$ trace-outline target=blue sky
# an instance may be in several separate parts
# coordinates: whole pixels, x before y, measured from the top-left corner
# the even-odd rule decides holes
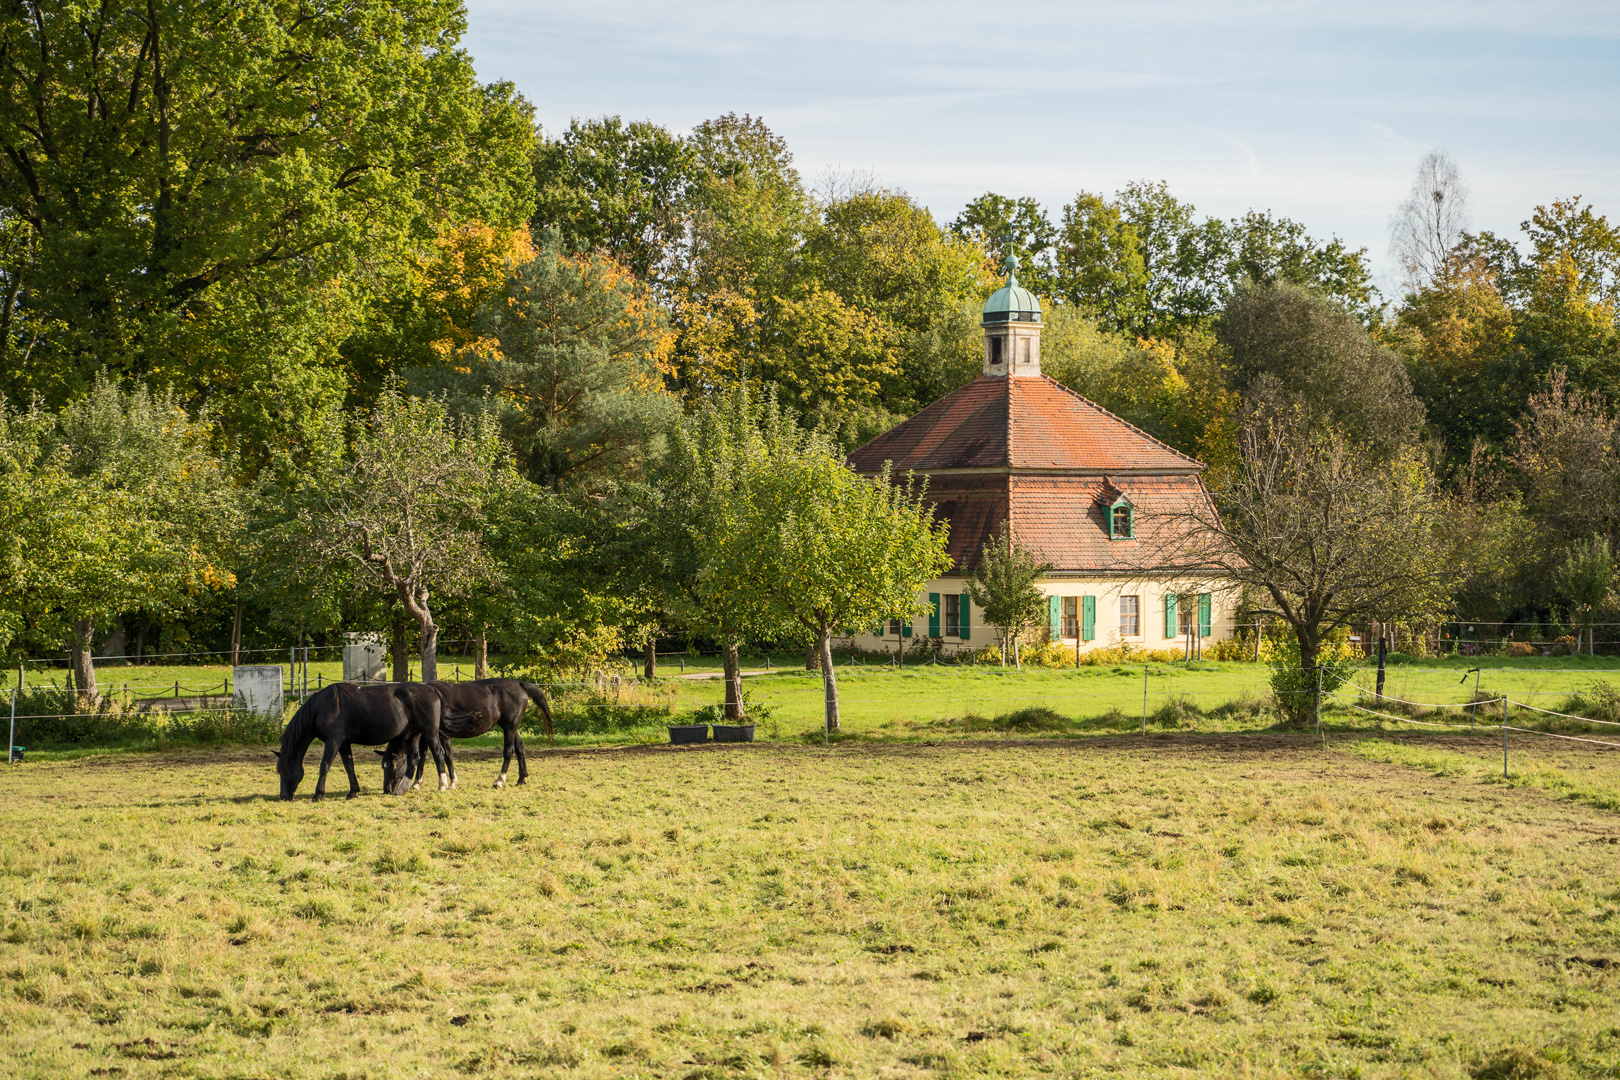
[[[1575,194],[1620,219],[1620,2],[1189,2],[1185,0],[1067,3],[701,2],[469,0],[469,47],[483,79],[509,78],[535,103],[542,125],[554,131],[576,118],[615,113],[683,129],[727,111],[757,114],[788,141],[802,173],[812,184],[832,171],[868,173],[927,204],[943,224],[979,192],[1036,196],[1057,216],[1077,191],[1112,192],[1132,179],[1162,179],[1203,213],[1229,217],[1251,208],[1272,210],[1368,249],[1376,267],[1387,273],[1387,223],[1423,152],[1441,146],[1454,153],[1472,190],[1473,225],[1511,234],[1536,204]]]

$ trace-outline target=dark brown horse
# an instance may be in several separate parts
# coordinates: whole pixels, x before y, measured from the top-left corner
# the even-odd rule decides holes
[[[439,727],[438,746],[433,748],[436,762],[441,752],[449,770],[449,783],[453,788],[457,781],[451,748],[451,739],[478,737],[498,724],[503,729],[503,763],[494,787],[503,788],[514,752],[519,766],[518,784],[525,784],[527,776],[526,755],[519,728],[525,710],[532,701],[544,716],[548,738],[553,732],[550,705],[541,687],[530,682],[505,678],[462,682],[435,681],[427,684],[439,695],[443,704],[443,718]],[[399,772],[414,776],[414,782],[419,783],[425,768],[425,760],[418,739],[407,735],[383,752],[384,782],[391,789],[396,786],[394,778]]]
[[[303,759],[311,742],[318,737],[325,744],[314,799],[323,799],[328,771],[334,757],[340,754],[351,784],[348,798],[354,798],[360,789],[352,758],[351,744],[373,745],[426,738],[439,771],[441,791],[449,786],[440,743],[441,721],[445,712],[441,696],[423,684],[392,684],[362,687],[338,682],[309,697],[294,714],[284,730],[277,759],[281,798],[291,800],[304,775]],[[397,794],[410,789],[408,782],[387,785],[389,792]]]

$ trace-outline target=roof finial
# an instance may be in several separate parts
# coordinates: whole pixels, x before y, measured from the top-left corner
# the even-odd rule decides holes
[[[1019,260],[1017,254],[1009,249],[1003,263],[1007,273],[1009,285],[1016,285],[1016,270],[1019,264]]]

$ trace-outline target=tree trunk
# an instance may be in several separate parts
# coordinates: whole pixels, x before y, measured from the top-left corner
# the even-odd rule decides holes
[[[819,645],[816,643],[812,643],[806,647],[805,666],[807,671],[815,671],[821,669],[821,659],[819,651]]]
[[[1300,701],[1296,702],[1290,711],[1296,722],[1303,723],[1312,713],[1319,683],[1318,669],[1320,648],[1319,643],[1314,634],[1301,633],[1296,628],[1296,636],[1299,643],[1301,669],[1303,678]]]
[[[1015,669],[1021,672],[1021,658],[1019,648],[1019,639],[1022,634],[1015,634],[1012,639],[1012,650]]]
[[[1384,631],[1384,627],[1380,623],[1379,629],[1377,656],[1377,667],[1375,697],[1381,701],[1384,695],[1384,691],[1386,672],[1387,636]]]
[[[244,611],[244,601],[240,597],[235,601],[231,645],[232,664],[233,668],[240,665],[240,658]]]
[[[656,678],[657,668],[656,637],[652,637],[646,642],[643,665],[643,676],[646,681],[651,682]]]
[[[476,647],[475,656],[475,679],[484,679],[488,677],[488,647],[487,628],[481,626],[475,642]]]
[[[739,653],[739,644],[731,643],[723,646],[722,654],[725,688],[725,703],[724,710],[727,720],[733,722],[743,722],[745,714],[742,698]]]
[[[421,675],[423,683],[437,681],[436,657],[439,629],[428,614],[428,618],[419,621],[419,630],[421,669]]]
[[[408,681],[409,676],[406,640],[406,624],[403,612],[397,612],[395,616],[392,632],[391,648],[392,670],[392,679],[395,683]]]
[[[825,730],[829,736],[840,730],[840,721],[836,677],[831,652],[830,631],[822,631],[818,636],[816,648],[818,653],[823,677],[825,704]]]
[[[80,618],[74,622],[70,662],[75,689],[79,691],[77,699],[80,706],[94,706],[98,694],[93,659],[93,624],[89,618]]]

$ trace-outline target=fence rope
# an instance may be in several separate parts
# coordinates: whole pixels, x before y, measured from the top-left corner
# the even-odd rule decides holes
[[[1582,717],[1551,710],[1544,709],[1524,703],[1514,701],[1510,699],[1509,703],[1525,709],[1549,715],[1567,718],[1581,722],[1609,726],[1620,727],[1620,723],[1592,718]]]
[[[1581,737],[1565,735],[1533,729],[1527,729],[1510,725],[1501,725],[1503,729],[1528,733],[1572,741],[1579,741],[1612,748],[1620,749],[1620,743],[1610,742]]]
[[[1387,695],[1378,695],[1375,690],[1370,690],[1350,682],[1349,685],[1367,695],[1416,707],[1431,708],[1462,708],[1501,703],[1501,696],[1474,702],[1441,704],[1413,702]],[[1336,691],[1333,696],[1338,696]]]
[[[1465,728],[1474,729],[1480,726],[1496,726],[1494,725],[1476,725],[1444,724],[1418,720],[1375,711],[1346,701],[1348,707],[1365,713],[1402,723],[1412,723],[1426,726],[1460,730]]]

